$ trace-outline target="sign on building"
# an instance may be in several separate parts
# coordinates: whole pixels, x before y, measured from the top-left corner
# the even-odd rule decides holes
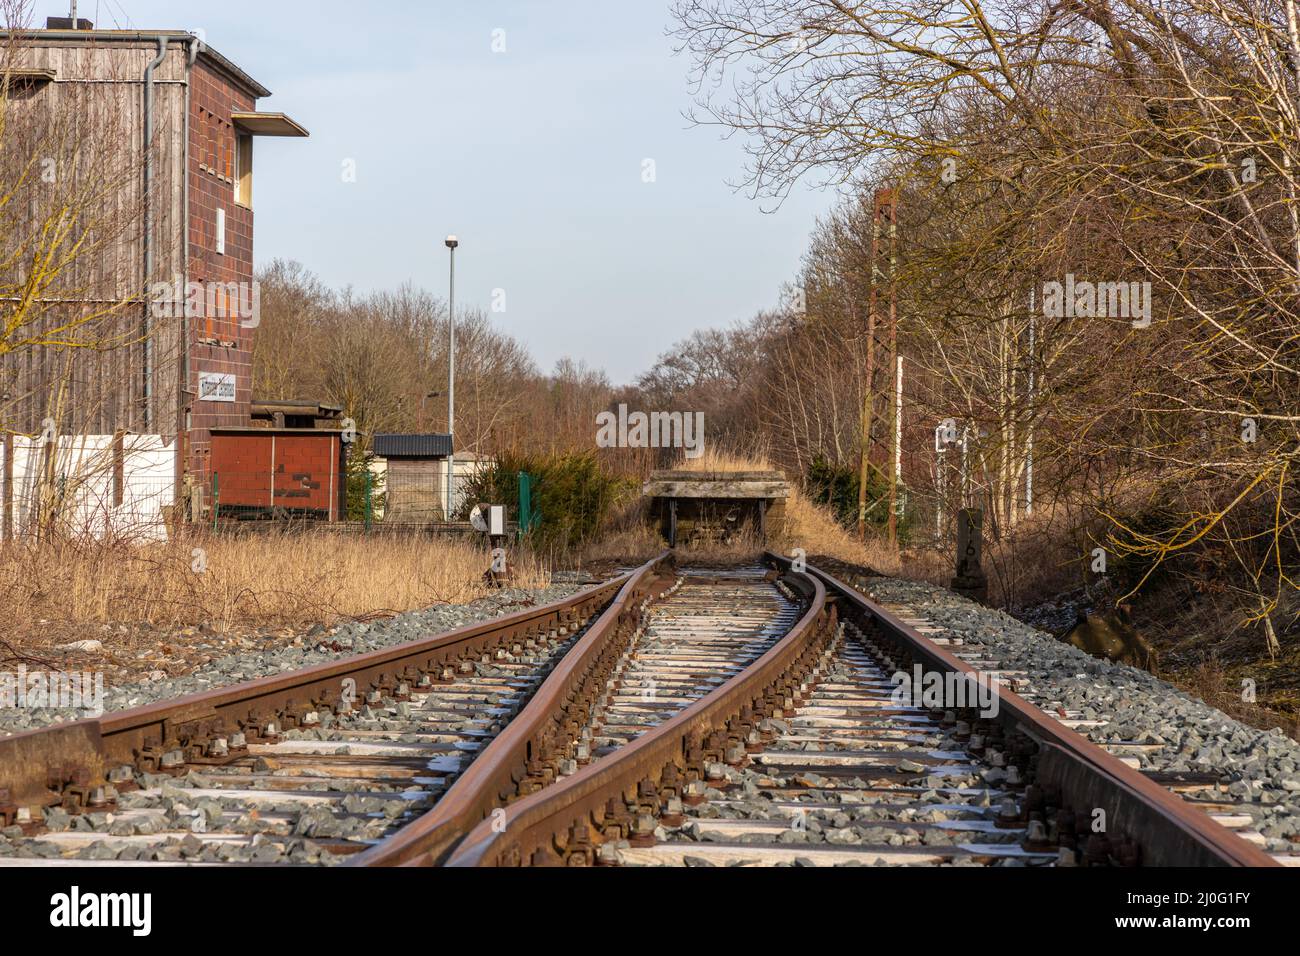
[[[198,400],[211,402],[236,403],[236,376],[232,374],[218,373],[200,373]]]

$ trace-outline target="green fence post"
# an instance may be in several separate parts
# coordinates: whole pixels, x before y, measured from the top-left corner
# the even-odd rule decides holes
[[[519,491],[519,506],[520,510],[519,529],[519,536],[521,540],[531,529],[532,521],[531,490],[531,476],[526,472],[522,471],[518,473]]]
[[[216,472],[213,473],[213,532],[217,532],[217,527],[219,512],[219,474]]]

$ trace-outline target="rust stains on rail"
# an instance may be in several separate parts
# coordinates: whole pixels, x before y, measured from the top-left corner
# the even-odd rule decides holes
[[[555,762],[577,725],[572,725],[572,712],[591,702],[596,680],[592,680],[602,656],[607,658],[621,636],[627,636],[639,620],[638,608],[672,583],[660,573],[670,556],[664,553],[630,575],[612,603],[554,669],[521,712],[484,749],[429,812],[388,839],[348,862],[355,866],[425,866],[439,864],[460,838],[511,800],[557,779]]]
[[[184,773],[192,760],[200,762],[217,741],[243,741],[221,748],[228,762],[244,756],[248,744],[274,742],[281,730],[312,726],[312,715],[339,706],[347,685],[362,700],[370,691],[392,695],[401,684],[432,680],[465,662],[474,662],[513,642],[587,618],[614,599],[633,576],[624,575],[561,601],[463,627],[443,634],[341,660],[89,720],[46,728],[0,739],[0,791],[9,791],[7,805],[30,809],[37,820],[41,808],[62,805],[75,812],[92,808],[94,796],[117,768]]]
[[[1266,867],[1279,865],[1268,855],[1073,730],[1056,721],[999,683],[997,689],[1000,702],[997,718],[1004,726],[1017,726],[1040,744],[1037,765],[1037,782],[1057,786],[1074,806],[1105,810],[1108,832],[1127,834],[1143,848],[1143,865],[1200,867],[1217,866]],[[878,626],[879,631],[928,667],[940,672],[958,672],[974,676],[978,672],[854,589],[815,567],[808,570]]]
[[[686,798],[689,785],[705,780],[705,764],[723,761],[737,749],[742,753],[748,735],[760,720],[787,711],[838,622],[821,581],[795,575],[801,590],[810,595],[807,610],[791,631],[753,664],[678,715],[559,784],[509,806],[499,825],[485,820],[466,837],[447,861],[447,866],[591,865],[601,842],[629,838],[634,843],[653,839],[654,823],[671,803]]]

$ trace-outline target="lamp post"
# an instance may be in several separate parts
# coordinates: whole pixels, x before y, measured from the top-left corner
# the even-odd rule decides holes
[[[448,523],[452,520],[455,470],[454,435],[454,420],[455,410],[454,399],[455,377],[455,319],[454,315],[455,297],[455,251],[459,244],[458,238],[452,234],[445,241],[450,257],[449,312],[449,358],[448,387],[448,431],[450,442],[448,461],[445,518]]]

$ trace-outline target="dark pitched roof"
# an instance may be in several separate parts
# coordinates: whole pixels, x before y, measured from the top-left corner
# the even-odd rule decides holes
[[[443,434],[405,435],[393,434],[376,434],[373,441],[373,453],[380,458],[398,458],[431,459],[446,458],[452,454],[452,436]]]

